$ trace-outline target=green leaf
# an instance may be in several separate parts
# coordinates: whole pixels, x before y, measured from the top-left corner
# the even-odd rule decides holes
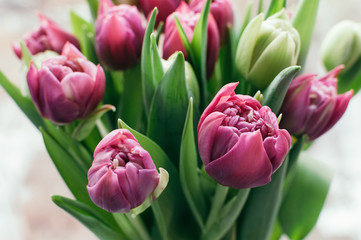
[[[65,149],[62,148],[59,144],[47,131],[42,128],[40,128],[44,141],[47,150],[53,162],[61,176],[70,190],[77,200],[86,203],[91,203],[88,193],[86,189],[87,183],[87,171],[80,166],[68,153]]]
[[[278,219],[277,219],[274,225],[273,231],[271,236],[270,239],[271,240],[279,240],[281,237],[283,233],[282,226],[281,228],[280,223]]]
[[[20,42],[21,52],[22,56],[22,60],[25,64],[27,68],[28,69],[32,60],[32,55],[26,45],[22,42]],[[33,63],[36,68],[39,68],[34,64],[36,63]]]
[[[267,18],[278,12],[283,8],[286,6],[286,0],[272,0],[269,7],[267,12],[266,17]]]
[[[95,126],[97,121],[103,116],[103,114],[110,110],[115,111],[115,107],[111,105],[104,105],[92,112],[87,118],[82,120],[73,132],[72,135],[73,138],[79,141],[81,141],[88,137],[89,135],[92,131]]]
[[[157,8],[155,8],[152,13],[147,26],[144,36],[143,44],[142,45],[141,62],[142,84],[143,95],[146,115],[148,116],[150,110],[150,106],[156,87],[155,79],[152,77],[154,76],[153,69],[152,57],[151,46],[151,35],[153,31],[157,12]]]
[[[97,55],[95,50],[94,37],[94,27],[93,25],[82,18],[73,11],[70,12],[70,17],[74,34],[77,38],[79,41],[81,48],[81,50],[85,57],[89,60],[95,63],[99,62],[98,61]]]
[[[301,66],[290,66],[279,73],[263,93],[263,104],[269,106],[272,110],[273,112],[277,114],[279,112],[288,88],[291,82],[296,74],[299,70]]]
[[[183,44],[185,49],[187,53],[190,57],[192,59],[194,58],[193,49],[192,50],[190,42],[178,18],[174,13],[174,19],[178,32]]]
[[[221,239],[231,229],[242,210],[245,204],[250,191],[250,189],[242,189],[238,191],[237,195],[230,199],[223,207],[219,212],[217,217],[215,221],[210,228],[205,230],[203,237],[204,240],[212,240]]]
[[[74,200],[69,199],[65,197],[54,195],[56,196],[52,196],[52,201],[58,206],[66,211],[79,221],[91,231],[100,239],[109,240],[127,239],[131,239],[131,236],[126,236],[118,227],[115,229],[104,223],[99,215],[90,207],[81,202]]]
[[[301,46],[300,52],[297,63],[298,65],[303,66],[307,56],[308,51],[312,38],[318,10],[319,0],[301,0],[298,4],[297,8],[294,15],[293,14],[292,23],[294,27],[300,34]]]
[[[179,170],[181,185],[186,198],[191,209],[199,225],[203,230],[204,224],[203,220],[205,217],[206,210],[205,207],[205,202],[200,187],[200,181],[199,179],[197,162],[198,162],[197,156],[197,152],[195,144],[193,124],[193,100],[194,99],[190,98],[186,120],[184,126],[181,143],[180,154],[180,161]]]
[[[147,135],[163,148],[173,162],[174,162],[177,167],[179,162],[180,145],[184,121],[186,116],[189,96],[185,78],[185,61],[182,52],[179,52],[175,60],[160,82],[154,96],[150,111],[148,123],[148,133]]]
[[[250,239],[255,240],[260,240],[269,239],[271,236],[276,218],[282,199],[282,189],[288,160],[287,157],[282,165],[272,177],[272,181],[264,186],[252,189],[249,196],[238,223],[238,240],[246,240]]]
[[[192,63],[194,67],[197,74],[197,77],[199,81],[201,97],[201,101],[200,106],[204,107],[207,101],[207,91],[206,87],[207,81],[206,63],[207,55],[207,37],[208,17],[210,9],[211,0],[207,0],[204,6],[199,19],[195,27],[191,43],[192,55]]]
[[[284,232],[293,240],[304,239],[315,225],[324,203],[328,192],[332,174],[329,168],[324,164],[322,164],[305,155],[301,155],[297,165],[296,171],[288,189],[286,196],[284,197],[282,205],[280,209],[279,216],[280,223]]]
[[[44,126],[44,122],[43,119],[38,112],[33,103],[31,99],[28,97],[23,96],[18,88],[8,80],[4,74],[0,71],[0,84],[19,107],[35,126],[36,127]]]
[[[91,15],[94,20],[97,18],[98,6],[98,0],[87,0],[88,5],[90,10]]]
[[[159,52],[157,46],[155,35],[153,32],[151,35],[151,44],[152,60],[153,66],[152,64],[153,70],[153,74],[154,74],[153,78],[155,79],[156,86],[158,85],[162,78],[164,74],[163,66],[162,63],[162,59],[159,54]]]

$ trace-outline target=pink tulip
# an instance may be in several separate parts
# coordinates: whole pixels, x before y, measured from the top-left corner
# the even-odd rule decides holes
[[[201,116],[198,126],[198,139],[199,153],[202,160],[205,165],[206,172],[219,183],[223,185],[239,189],[257,187],[266,184],[271,181],[271,176],[281,165],[291,146],[291,138],[288,132],[283,129],[279,129],[277,117],[267,106],[263,106],[255,99],[249,96],[235,94],[234,90],[239,83],[231,83],[226,85],[220,90]]]
[[[163,47],[163,56],[166,60],[170,56],[177,51],[182,51],[185,57],[187,57],[187,54],[177,29],[173,15],[171,15],[166,19],[165,30],[165,35]],[[206,64],[207,68],[207,76],[211,77],[218,57],[220,45],[219,33],[218,32],[217,25],[211,13],[208,17],[208,25],[207,54],[207,60]],[[192,41],[194,29],[200,17],[200,13],[197,13],[191,10],[185,2],[181,2],[181,3],[174,14],[176,15],[180,22],[190,42]]]
[[[317,78],[317,74],[303,75],[299,76],[292,81],[289,88],[281,108],[282,117],[281,126],[287,129],[291,134],[295,135],[306,134],[310,141],[315,139],[323,134],[331,128],[341,117],[345,111],[351,98],[353,95],[353,89],[341,95],[337,95],[337,75],[344,66],[338,66],[323,77]]]
[[[147,197],[151,195],[157,186],[159,181],[159,175],[150,155],[147,151],[142,148],[135,137],[127,129],[118,129],[111,132],[100,141],[95,150],[94,155],[94,160],[92,165],[88,172],[88,184],[87,189],[90,197],[95,204],[104,209],[110,212],[127,212],[143,203]]]
[[[61,124],[69,123],[77,119],[86,117],[94,110],[101,100],[104,92],[105,84],[105,76],[103,70],[99,65],[95,66],[92,62],[88,61],[74,45],[66,43],[60,56],[51,58],[43,62],[39,70],[31,63],[30,68],[27,74],[27,81],[32,99],[42,116],[51,120],[56,123]]]
[[[55,23],[40,13],[38,16],[40,21],[40,25],[39,29],[31,33],[24,38],[24,43],[29,50],[32,55],[49,50],[55,51],[60,54],[66,42],[72,43],[76,48],[80,49],[80,45],[77,39],[72,35],[68,33],[62,29]],[[16,55],[21,59],[22,57],[21,48],[19,43],[13,44],[13,49]]]
[[[158,9],[156,21],[156,26],[160,22],[165,22],[165,21],[168,16],[169,15],[174,12],[179,5],[181,1],[182,0],[139,0],[140,7],[143,12],[145,16],[149,16],[152,12],[155,7]]]
[[[138,63],[140,58],[143,38],[145,30],[142,24],[142,17],[136,7],[131,5],[123,4],[116,6],[109,0],[101,0],[99,3],[98,17],[95,23],[95,29],[96,37],[95,42],[97,55],[102,63],[107,67],[113,70],[125,70],[134,66]]]
[[[234,17],[232,3],[228,0],[212,0],[210,7],[210,12],[216,21],[221,40],[223,41],[225,37],[227,29],[227,26],[232,26],[234,22]],[[191,9],[196,12],[201,12],[206,2],[206,0],[191,0],[189,4]]]

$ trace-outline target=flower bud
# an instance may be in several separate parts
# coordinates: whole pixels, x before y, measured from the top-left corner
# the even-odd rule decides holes
[[[118,129],[111,132],[100,141],[94,152],[94,160],[88,172],[88,181],[87,190],[92,201],[98,206],[110,212],[121,212],[126,213],[142,204],[155,190],[159,182],[160,177],[149,153],[141,147],[136,138],[126,129]]]
[[[208,17],[208,25],[207,32],[208,36],[207,41],[207,48],[206,52],[207,58],[206,66],[208,79],[212,74],[218,57],[220,45],[220,40],[216,22],[211,14]],[[174,16],[170,15],[166,20],[165,29],[164,33],[165,33],[163,48],[163,58],[168,59],[175,51],[182,51],[186,59],[187,58],[187,54],[183,45],[182,41],[175,23]],[[200,17],[200,13],[197,13],[191,10],[188,5],[184,2],[182,2],[175,12],[175,14],[179,20],[184,30],[189,41],[191,42],[193,37],[193,32],[196,25]]]
[[[232,3],[228,0],[212,0],[210,7],[210,12],[216,21],[221,40],[223,41],[227,30],[227,26],[232,26],[234,22],[234,17]],[[190,7],[193,11],[197,12],[201,12],[206,2],[206,0],[194,0],[190,1]]]
[[[353,89],[341,95],[337,95],[337,76],[342,67],[341,65],[331,71],[326,75],[318,79],[316,74],[312,74],[299,76],[292,81],[286,95],[280,111],[282,115],[281,127],[287,129],[291,134],[295,135],[306,134],[310,141],[315,139],[323,134],[331,128],[341,117],[345,111],[353,94]]]
[[[346,72],[354,66],[355,62],[361,58],[361,24],[353,22],[349,20],[345,20],[340,22],[333,27],[326,36],[322,44],[321,49],[321,54],[323,61],[324,65],[328,71],[342,64],[346,67],[342,71]]]
[[[287,67],[296,64],[300,50],[300,37],[296,29],[293,28],[285,12],[281,11],[265,20],[263,14],[261,14],[256,17],[248,24],[243,33],[238,44],[236,56],[236,66],[240,74],[255,87],[254,88],[261,90],[265,89],[276,76],[280,72]]]
[[[139,0],[141,10],[142,10],[145,16],[149,16],[152,12],[156,6],[158,10],[156,20],[156,26],[161,22],[165,22],[165,21],[168,16],[169,15],[175,11],[181,2],[181,0]]]
[[[24,43],[29,50],[32,55],[49,50],[54,51],[60,54],[66,42],[72,43],[76,48],[80,49],[80,45],[77,39],[72,35],[68,33],[62,29],[55,23],[43,15],[38,13],[38,16],[40,21],[40,25],[39,29],[31,33],[24,38]],[[21,48],[19,43],[13,44],[13,49],[16,55],[21,59],[22,57]]]
[[[263,106],[255,99],[249,96],[235,94],[234,90],[239,83],[231,83],[226,85],[220,90],[201,116],[198,126],[198,144],[200,157],[205,165],[206,172],[219,183],[223,185],[235,188],[248,188],[257,187],[266,184],[271,181],[271,176],[281,165],[291,146],[291,137],[287,131],[278,127],[278,121],[276,116],[269,107]]]
[[[134,66],[138,63],[140,58],[143,38],[145,30],[142,24],[142,17],[136,7],[131,5],[123,4],[116,6],[109,0],[101,0],[100,2],[98,16],[95,23],[95,29],[96,37],[95,42],[97,54],[102,64],[113,70],[125,70]]]
[[[100,66],[96,66],[85,58],[77,48],[70,43],[66,43],[60,56],[53,57],[43,62],[40,70],[36,69],[32,63],[27,74],[27,82],[32,99],[42,116],[51,120],[56,123],[61,124],[69,123],[77,119],[86,117],[94,110],[101,100],[104,92],[105,84],[105,76],[103,70]]]

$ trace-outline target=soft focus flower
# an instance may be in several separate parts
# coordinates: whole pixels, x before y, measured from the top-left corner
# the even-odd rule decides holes
[[[97,54],[101,62],[107,67],[114,70],[123,70],[128,69],[136,65],[140,58],[143,38],[145,30],[142,24],[142,19],[141,15],[135,6],[123,4],[116,6],[109,0],[100,0],[98,15],[95,25],[96,38],[95,41]]]
[[[293,28],[284,10],[264,20],[264,14],[261,14],[256,17],[248,24],[243,33],[238,44],[236,56],[236,66],[241,75],[256,88],[262,90],[267,87],[274,78],[285,68],[296,64],[300,50],[300,38],[297,30]]]
[[[77,39],[72,35],[62,29],[55,23],[43,15],[38,13],[38,15],[40,21],[40,25],[39,29],[31,33],[24,38],[24,43],[29,50],[32,55],[49,50],[55,51],[60,54],[66,42],[70,42],[80,50],[80,45]],[[22,56],[21,51],[20,43],[13,44],[13,49],[16,55],[21,59]]]
[[[231,83],[226,85],[220,90],[201,116],[198,126],[198,139],[199,153],[202,160],[205,165],[206,172],[219,183],[223,185],[235,188],[248,188],[261,186],[271,181],[271,176],[281,165],[291,146],[291,138],[288,132],[283,129],[279,129],[277,118],[268,106],[262,106],[257,100],[249,96],[241,95],[236,95],[234,91],[238,83]]]
[[[77,119],[85,117],[94,110],[101,100],[104,92],[105,84],[105,76],[103,70],[100,66],[96,66],[85,58],[77,48],[68,42],[64,47],[61,55],[49,59],[43,62],[39,70],[31,63],[30,68],[27,74],[27,81],[32,99],[42,116],[60,124],[69,123]]]
[[[232,26],[234,22],[234,18],[233,9],[231,1],[227,0],[212,0],[210,7],[210,12],[216,21],[221,40],[223,41],[227,30],[227,26]],[[206,2],[206,0],[192,0],[189,4],[191,9],[196,12],[201,12]]]
[[[160,21],[165,22],[165,21],[168,16],[169,15],[175,11],[181,2],[181,0],[139,0],[141,10],[142,10],[145,16],[149,16],[152,12],[156,6],[158,10],[156,20],[156,24],[157,26]]]
[[[95,150],[94,155],[94,160],[92,165],[88,172],[88,184],[87,189],[90,197],[95,204],[104,209],[110,212],[127,212],[143,203],[147,197],[151,195],[157,186],[159,181],[159,175],[151,157],[147,151],[142,148],[135,137],[127,129],[118,129],[111,132],[100,141]]]
[[[345,66],[343,73],[347,71],[353,67],[357,60],[361,59],[361,24],[353,22],[349,20],[344,20],[335,25],[329,32],[325,38],[322,44],[321,49],[321,54],[323,62],[325,66],[328,71],[342,64]]]
[[[207,60],[206,65],[207,71],[207,75],[209,78],[212,74],[218,57],[220,45],[220,40],[216,22],[211,14],[208,17],[208,25],[207,32],[208,36],[207,41]],[[166,19],[165,30],[165,34],[163,48],[163,56],[166,60],[170,56],[177,51],[182,51],[185,57],[187,58],[187,54],[177,29],[173,15],[171,15]],[[191,10],[188,5],[184,2],[182,2],[175,12],[175,14],[179,20],[190,42],[193,37],[193,32],[196,25],[200,17],[200,13],[197,13]]]
[[[283,115],[281,123],[281,127],[286,128],[292,135],[306,134],[310,140],[313,140],[320,136],[330,129],[341,117],[345,111],[354,92],[351,90],[341,95],[337,95],[337,75],[342,68],[342,65],[330,71],[327,75],[317,79],[317,75],[313,74],[299,76],[292,81],[289,88],[280,111]]]

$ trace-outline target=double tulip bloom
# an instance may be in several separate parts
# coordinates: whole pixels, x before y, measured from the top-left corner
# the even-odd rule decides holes
[[[201,116],[198,126],[198,139],[199,153],[202,160],[205,165],[206,172],[219,183],[223,185],[239,189],[257,187],[270,182],[271,176],[281,165],[291,146],[291,138],[288,132],[283,129],[279,129],[277,118],[268,106],[262,106],[257,100],[249,96],[235,94],[234,91],[238,83],[231,83],[226,85],[220,90]]]
[[[187,57],[187,53],[183,44],[177,28],[175,22],[174,15],[169,15],[166,21],[164,35],[165,33],[163,48],[163,56],[166,60],[170,56],[177,51],[182,51],[185,57]],[[206,52],[207,56],[206,68],[208,78],[212,75],[218,57],[220,45],[220,39],[216,22],[211,14],[208,17],[208,25],[207,32],[208,36],[207,43],[207,48]],[[194,12],[185,2],[181,2],[180,6],[179,6],[174,13],[179,20],[182,26],[189,41],[191,42],[193,37],[193,33],[196,25],[200,17],[200,13]]]
[[[77,39],[72,35],[62,29],[55,23],[40,13],[38,16],[40,21],[40,25],[39,29],[31,33],[25,37],[24,42],[25,45],[29,50],[32,55],[43,52],[47,50],[55,51],[60,54],[66,42],[70,42],[80,50],[80,45]],[[16,55],[20,58],[22,58],[20,43],[16,43],[13,45],[13,49]]]
[[[108,68],[114,70],[125,70],[134,66],[138,63],[140,58],[143,38],[145,30],[142,24],[142,17],[136,7],[131,5],[123,4],[116,6],[109,0],[101,0],[99,3],[98,17],[95,23],[95,29],[96,37],[95,42],[97,54],[102,64]]]
[[[142,148],[134,136],[127,129],[118,129],[113,131],[100,141],[94,152],[94,160],[92,165],[88,172],[88,184],[87,189],[90,197],[95,204],[104,209],[110,212],[128,212],[132,209],[137,207],[143,203],[145,199],[152,195],[159,182],[159,175],[151,157],[147,151]]]
[[[51,120],[56,123],[61,124],[69,123],[77,119],[86,117],[94,110],[101,100],[104,93],[105,85],[105,76],[102,68],[93,64],[92,62],[88,61],[74,45],[67,43],[64,47],[61,55],[56,57],[51,58],[43,62],[39,70],[31,63],[30,68],[27,74],[27,82],[32,99],[42,116]]]
[[[341,95],[337,95],[337,76],[342,67],[341,65],[331,71],[326,75],[318,79],[316,74],[312,74],[299,76],[292,81],[289,88],[280,111],[281,111],[283,115],[282,119],[281,126],[287,129],[291,134],[296,135],[306,134],[310,141],[316,139],[330,129],[341,117],[344,113],[353,94],[353,89]]]

